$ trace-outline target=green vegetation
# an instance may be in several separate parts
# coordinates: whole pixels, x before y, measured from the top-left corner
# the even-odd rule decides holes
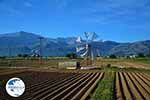
[[[77,57],[76,53],[70,53],[65,56],[71,59],[76,59]]]
[[[103,79],[98,83],[98,87],[97,87],[95,92],[94,93],[91,97],[91,100],[112,100],[113,98],[113,91],[114,77],[114,71],[113,71],[109,69],[105,72],[104,78],[105,79]]]
[[[120,71],[129,71],[133,72],[134,71],[139,72],[143,71],[141,72],[150,72],[150,69],[139,68],[135,68],[129,67],[131,68],[120,68]]]
[[[110,55],[109,58],[110,58],[114,59],[118,57],[115,55]]]
[[[129,71],[134,72],[132,71],[137,71],[142,72],[140,71],[145,72],[150,72],[150,69],[138,68],[129,67],[127,68],[119,68],[116,66],[109,66],[111,67],[106,66],[100,69],[105,72],[110,71],[116,72],[123,71]]]
[[[124,71],[138,72],[150,72],[150,69],[140,68],[135,68],[131,67],[125,68],[119,68],[115,66],[111,66],[113,67],[101,69],[105,71],[110,70],[115,72]]]
[[[137,57],[142,58],[146,56],[142,53],[139,53]]]
[[[141,58],[131,59],[131,61],[139,62],[147,64],[150,64],[150,58],[148,57],[144,57],[146,58]]]

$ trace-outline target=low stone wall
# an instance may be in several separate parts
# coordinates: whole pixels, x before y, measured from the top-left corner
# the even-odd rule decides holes
[[[58,65],[59,68],[71,68],[78,69],[80,67],[80,63],[78,62],[73,61],[67,62],[69,61],[65,62],[59,62]]]

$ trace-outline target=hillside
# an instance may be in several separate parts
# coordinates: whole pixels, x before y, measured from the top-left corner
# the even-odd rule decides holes
[[[6,56],[10,55],[12,56],[20,54],[32,54],[33,49],[34,50],[38,50],[39,48],[39,38],[42,36],[31,33],[21,31],[19,32],[3,34],[0,35],[0,56]],[[128,55],[142,53],[149,55],[150,53],[150,40],[145,40],[147,41],[140,41],[132,43],[120,43],[112,41],[103,41],[105,42],[100,41],[96,41],[92,44],[94,44],[93,48],[95,48],[96,52],[100,52],[101,55],[107,55],[111,54],[120,55]],[[67,54],[68,53],[75,52],[76,42],[75,44],[76,37],[60,38],[55,38],[55,39],[44,37],[43,41],[42,50],[43,52],[41,53],[45,56],[63,56]]]

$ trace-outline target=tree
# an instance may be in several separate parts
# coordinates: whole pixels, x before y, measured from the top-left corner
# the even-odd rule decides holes
[[[5,59],[7,57],[5,56],[0,56],[0,59]]]
[[[24,54],[22,55],[24,58],[30,56],[28,54]]]
[[[113,54],[108,57],[114,59],[117,58],[116,55]]]
[[[22,54],[19,54],[16,56],[21,57],[22,57]]]
[[[16,56],[21,57],[25,57],[23,58],[30,56],[27,54],[19,54]]]
[[[147,57],[150,57],[150,55],[147,55]]]
[[[146,56],[142,53],[140,53],[139,52],[138,57],[142,58],[140,57],[144,57]]]
[[[65,55],[67,56],[66,57],[70,58],[71,59],[76,59],[77,57],[78,56],[74,53],[69,53]]]

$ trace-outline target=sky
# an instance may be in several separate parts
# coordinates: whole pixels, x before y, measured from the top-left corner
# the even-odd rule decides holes
[[[128,42],[144,40],[150,40],[150,0],[0,0],[0,34],[21,31],[31,32],[39,34],[43,36],[52,38],[61,37],[83,36],[83,32],[96,32],[101,40],[109,40],[121,42]]]

